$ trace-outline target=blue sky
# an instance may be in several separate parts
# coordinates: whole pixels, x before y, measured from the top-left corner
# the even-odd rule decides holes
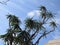
[[[22,21],[27,17],[38,16],[39,15],[38,11],[39,12],[38,10],[41,5],[45,6],[48,10],[54,13],[56,13],[56,18],[55,19],[57,24],[58,24],[60,24],[59,21],[60,23],[60,15],[59,17],[60,13],[60,0],[17,0],[19,1],[15,0],[9,0],[11,1],[7,2],[7,5],[1,4],[0,5],[0,34],[4,34],[5,33],[7,28],[8,28],[8,21],[6,17],[6,13],[7,15],[8,13],[16,15],[18,17],[20,17],[18,18],[22,20]],[[60,26],[58,25],[58,28],[56,29],[57,31],[54,32],[46,36],[49,36],[46,38],[42,38],[39,45],[43,45],[49,41],[49,40],[54,39],[60,38],[60,34],[58,30],[59,30],[60,30],[59,28]],[[4,45],[3,41],[1,39],[0,41],[0,45]],[[0,0],[1,2],[5,0]],[[35,14],[36,14],[36,15],[35,16]]]

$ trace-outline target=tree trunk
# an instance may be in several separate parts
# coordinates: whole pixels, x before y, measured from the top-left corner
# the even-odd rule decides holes
[[[7,45],[9,45],[9,41],[7,41]]]
[[[12,42],[10,40],[10,45],[12,45]]]

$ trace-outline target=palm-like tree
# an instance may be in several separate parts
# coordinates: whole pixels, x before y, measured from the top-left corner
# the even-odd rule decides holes
[[[2,37],[6,42],[6,39],[8,44],[6,45],[12,45],[12,43],[13,43],[15,38],[13,37],[16,37],[17,34],[15,33],[20,32],[22,31],[20,27],[19,26],[20,22],[18,18],[18,17],[15,16],[10,14],[10,15],[7,16],[7,17],[9,20],[9,28],[8,32],[4,35],[1,35],[1,39]]]
[[[52,20],[54,17],[54,16],[51,12],[47,11],[46,7],[42,6],[41,5],[40,12],[41,10],[40,18],[41,16],[43,20],[41,22],[40,19],[38,20],[37,21],[32,18],[30,18],[25,21],[26,27],[27,28],[31,31],[32,29],[34,33],[32,33],[31,38],[28,40],[31,40],[35,38],[37,34],[38,35],[40,32],[40,37],[38,39],[35,43],[34,45],[38,44],[39,40],[43,37],[46,37],[46,35],[54,31],[56,27],[57,27],[55,22],[53,21]],[[51,28],[52,25],[52,29],[48,31],[45,26],[46,24],[48,26],[49,24]],[[34,32],[34,30],[35,30],[35,31]],[[51,20],[50,20],[50,19],[51,19]]]
[[[19,18],[14,15],[9,14],[7,17],[9,20],[9,29],[7,33],[3,35],[0,36],[0,38],[3,38],[6,43],[7,41],[7,45],[13,45],[12,43],[14,43],[14,45],[33,45],[38,45],[40,39],[44,37],[46,37],[46,35],[54,31],[57,26],[56,25],[55,21],[51,19],[55,18],[54,17],[53,14],[46,9],[46,7],[42,6],[41,5],[40,10],[41,12],[40,17],[43,17],[41,19],[43,20],[40,20],[40,18],[37,20],[33,18],[27,18],[25,21],[25,28],[26,29],[22,30],[19,25],[21,24],[21,21],[18,19]],[[39,33],[40,37],[36,39],[38,40],[34,42],[33,41],[37,36]],[[50,27],[47,28],[51,27],[51,30],[47,30],[46,25]]]
[[[7,17],[10,21],[9,20],[10,26],[12,29],[14,37],[16,37],[17,34],[15,33],[20,32],[22,31],[20,27],[19,28],[19,24],[22,22],[18,19],[19,18],[14,15],[8,15],[8,17]],[[15,41],[14,42],[15,44]]]

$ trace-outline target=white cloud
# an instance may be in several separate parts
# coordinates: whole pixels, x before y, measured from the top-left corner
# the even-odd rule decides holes
[[[39,16],[40,15],[40,11],[38,10],[36,10],[35,13]]]
[[[34,11],[30,12],[27,14],[29,17],[33,17],[35,13],[33,12]]]
[[[30,12],[28,12],[27,16],[30,17],[32,17],[36,15],[39,16],[40,15],[40,11],[38,10],[34,10]]]

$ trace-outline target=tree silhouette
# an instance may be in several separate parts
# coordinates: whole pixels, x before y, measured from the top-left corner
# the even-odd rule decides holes
[[[17,45],[38,45],[41,38],[46,37],[47,34],[49,34],[54,31],[56,27],[57,27],[54,19],[54,15],[50,12],[47,10],[45,6],[41,6],[40,9],[41,13],[40,11],[40,16],[38,18],[40,19],[37,20],[33,18],[35,17],[31,18],[26,18],[24,25],[25,23],[25,29],[23,31],[20,26],[21,22],[18,18],[19,17],[14,16],[16,15],[10,15],[12,14],[7,15],[7,19],[9,20],[9,27],[6,34],[2,35],[0,35],[0,39],[1,38],[6,42],[4,43],[8,43],[4,45],[14,45],[12,44]],[[39,38],[36,39],[38,40],[34,42],[33,40],[37,37],[37,36],[39,33]],[[49,27],[46,27],[47,26]]]

